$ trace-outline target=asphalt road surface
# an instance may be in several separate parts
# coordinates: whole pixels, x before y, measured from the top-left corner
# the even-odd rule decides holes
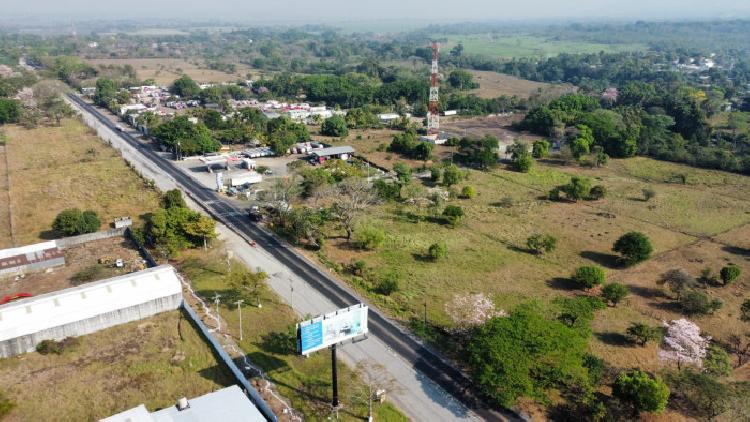
[[[330,304],[342,308],[363,302],[354,292],[307,260],[274,235],[250,221],[244,210],[238,209],[215,192],[196,181],[177,167],[161,153],[154,150],[150,144],[131,135],[129,130],[119,131],[109,116],[76,96],[70,95],[70,100],[94,119],[86,119],[90,125],[95,121],[109,129],[110,134],[118,137],[141,156],[136,158],[141,167],[151,174],[164,173],[219,222],[247,241],[254,240],[257,244],[255,252],[252,261],[257,263],[261,251],[269,265],[260,266],[275,279],[274,289],[278,292],[284,288],[279,283],[288,278],[289,294],[285,297],[295,310],[302,314],[314,314],[331,311]],[[490,408],[476,396],[469,379],[432,350],[406,332],[401,326],[391,321],[371,305],[368,324],[370,333],[368,340],[346,345],[339,350],[353,361],[367,358],[382,364],[403,390],[389,396],[401,410],[414,420],[426,421],[459,420],[519,420],[518,415],[508,410]],[[162,190],[170,186],[157,179],[157,184]],[[277,271],[266,269],[276,261]],[[304,283],[293,284],[292,275]]]

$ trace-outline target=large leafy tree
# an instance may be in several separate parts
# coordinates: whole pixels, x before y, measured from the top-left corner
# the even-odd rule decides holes
[[[220,143],[213,138],[210,130],[201,122],[195,124],[189,121],[187,116],[178,116],[172,120],[162,124],[153,129],[152,135],[159,140],[159,142],[166,146],[171,150],[175,150],[179,141],[180,143],[180,150],[183,155],[188,155],[218,151],[220,147]]]
[[[0,98],[0,124],[13,123],[18,122],[21,116],[21,106],[19,101],[11,99]]]
[[[77,235],[96,232],[100,228],[101,223],[96,213],[90,210],[82,211],[77,208],[70,208],[59,213],[56,217],[52,225],[54,230],[67,236]]]
[[[613,396],[617,398],[632,409],[633,414],[637,416],[641,412],[646,412],[661,413],[666,407],[670,392],[666,384],[658,377],[653,378],[643,371],[637,370],[633,371],[620,373],[613,385],[612,392]]]
[[[187,75],[182,75],[181,77],[174,81],[172,85],[169,87],[169,91],[174,94],[188,99],[192,98],[196,98],[200,94],[201,90],[197,83],[191,78]]]
[[[627,265],[632,265],[649,259],[653,251],[653,247],[648,237],[641,233],[637,232],[630,232],[621,236],[615,243],[612,250],[621,254],[622,258],[620,259]]]
[[[115,83],[113,80],[106,78],[99,78],[96,83],[96,92],[94,98],[94,102],[99,106],[104,107],[108,107],[113,100],[117,97],[117,88]]]

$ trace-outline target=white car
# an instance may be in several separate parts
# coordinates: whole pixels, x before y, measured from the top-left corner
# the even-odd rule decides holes
[[[124,261],[121,259],[117,259],[115,262],[115,266],[118,268],[120,268],[124,267]]]

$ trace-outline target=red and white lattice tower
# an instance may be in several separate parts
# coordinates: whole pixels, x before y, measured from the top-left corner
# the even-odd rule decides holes
[[[438,112],[439,108],[439,71],[438,67],[439,49],[439,44],[433,41],[432,46],[431,82],[431,85],[429,93],[429,111],[427,119],[427,131],[428,135],[437,135],[439,132],[439,116]]]

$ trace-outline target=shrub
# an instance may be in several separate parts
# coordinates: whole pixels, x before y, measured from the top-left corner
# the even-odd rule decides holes
[[[642,190],[644,201],[648,202],[656,196],[656,192],[652,189],[648,188],[646,188]]]
[[[442,176],[442,181],[443,185],[447,186],[451,186],[457,184],[461,181],[462,175],[458,167],[454,165],[450,165],[444,169]]]
[[[398,276],[394,274],[389,274],[384,277],[380,279],[375,289],[376,292],[382,295],[388,296],[395,292],[399,290],[399,283]]]
[[[657,284],[662,285],[666,285],[672,292],[676,293],[678,299],[686,290],[697,286],[697,282],[695,278],[680,269],[671,269],[662,275],[661,278],[657,280]]]
[[[744,321],[750,321],[750,299],[745,299],[740,308],[740,319]]]
[[[355,229],[353,236],[354,243],[360,248],[368,250],[374,250],[380,248],[385,241],[386,235],[384,230],[370,226],[363,226]]]
[[[546,157],[549,155],[550,143],[546,140],[538,140],[533,143],[532,148],[532,156],[537,159]]]
[[[631,342],[644,347],[649,341],[656,341],[660,339],[662,335],[662,330],[658,327],[654,327],[641,323],[633,323],[626,329],[626,335]]]
[[[741,275],[741,271],[739,267],[733,264],[729,264],[720,270],[720,275],[723,285],[727,285],[731,283],[737,279]]]
[[[548,253],[553,251],[556,247],[556,238],[550,235],[535,234],[527,238],[527,245],[528,249],[532,251],[536,254]]]
[[[534,159],[532,155],[525,144],[516,143],[508,149],[512,153],[511,160],[513,169],[519,172],[526,173],[530,171],[534,163]]]
[[[440,168],[434,166],[430,168],[430,179],[432,182],[439,183],[440,181],[441,176],[442,172]]]
[[[679,303],[684,312],[689,315],[704,315],[711,314],[722,307],[723,303],[718,299],[711,300],[706,294],[695,290],[692,290],[682,295],[679,299]]]
[[[651,255],[653,248],[648,237],[638,232],[629,232],[620,237],[615,243],[612,250],[621,254],[622,256],[621,260],[627,265],[632,265],[647,260]]]
[[[598,200],[602,199],[606,196],[607,192],[607,188],[602,185],[596,185],[591,188],[588,198],[592,200]]]
[[[36,346],[36,351],[43,355],[54,354],[59,355],[63,353],[64,351],[72,349],[78,346],[80,342],[77,338],[73,337],[68,337],[60,341],[50,340],[44,340]]]
[[[474,187],[472,186],[466,186],[462,188],[461,193],[461,197],[465,199],[473,199],[476,195],[476,191]]]
[[[583,266],[578,268],[573,276],[573,280],[581,287],[586,288],[591,288],[604,282],[606,278],[605,272],[601,267],[595,266]]]
[[[463,209],[459,206],[453,205],[447,205],[444,210],[442,214],[446,222],[453,227],[455,227],[459,224],[461,220],[464,215]]]
[[[711,344],[703,361],[703,370],[710,375],[718,377],[730,375],[732,368],[732,362],[728,353],[722,348],[715,344]]]
[[[55,219],[52,226],[54,230],[68,236],[77,235],[96,232],[100,228],[101,224],[96,212],[88,210],[83,212],[77,208],[71,208],[63,211],[58,214]]]
[[[559,188],[565,195],[567,199],[572,201],[576,201],[588,198],[590,194],[591,188],[591,183],[590,179],[583,177],[573,176],[569,184],[564,185]]]
[[[398,181],[401,183],[410,183],[412,175],[412,170],[409,166],[402,162],[397,162],[399,163],[394,164],[393,169],[397,176]]]
[[[665,383],[658,377],[652,378],[645,372],[638,370],[623,372],[619,374],[612,388],[612,392],[613,396],[632,408],[634,416],[644,411],[656,413],[660,413],[665,409],[670,393],[669,389]]]
[[[447,253],[447,246],[445,242],[438,242],[429,246],[428,251],[428,257],[433,261],[437,261],[446,257]]]
[[[6,397],[4,393],[0,392],[0,421],[11,412],[17,405],[10,399]]]
[[[614,305],[616,305],[624,299],[629,293],[628,287],[622,284],[618,283],[608,283],[602,290],[602,296],[608,301]]]

